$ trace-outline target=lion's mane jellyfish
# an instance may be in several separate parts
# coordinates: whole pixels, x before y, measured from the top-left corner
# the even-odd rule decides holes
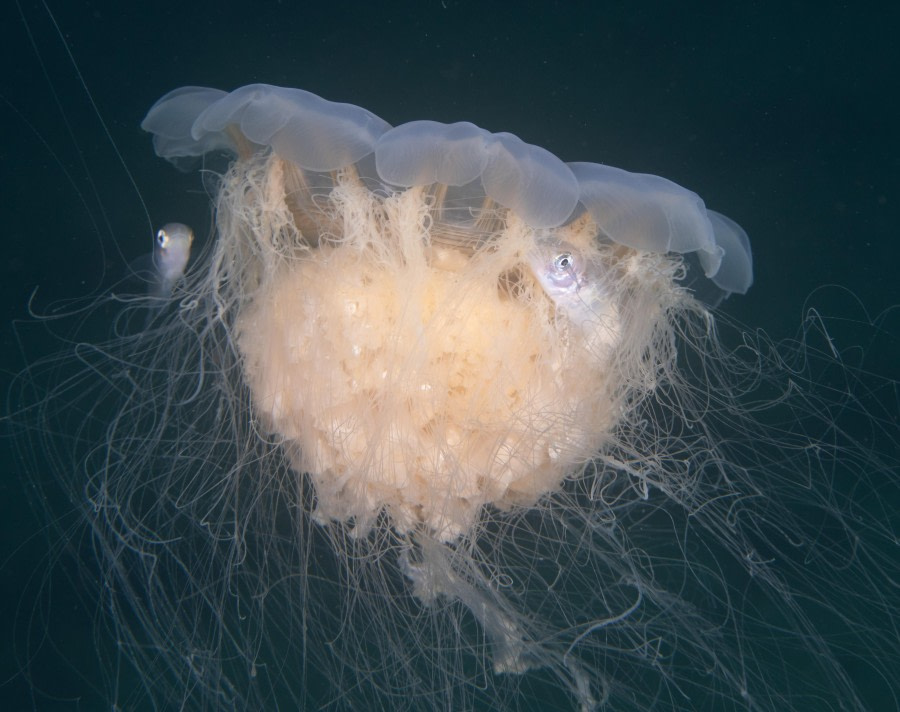
[[[64,432],[53,399],[63,394],[82,422],[62,461],[78,463],[65,478],[72,500],[82,502],[100,564],[98,591],[111,621],[114,660],[130,662],[132,686],[110,685],[116,709],[142,705],[204,709],[858,709],[865,697],[847,664],[865,666],[882,685],[896,665],[896,621],[886,589],[898,569],[883,552],[896,544],[870,498],[858,505],[845,477],[865,483],[874,471],[895,478],[896,459],[879,456],[841,428],[825,398],[791,395],[804,382],[801,368],[783,385],[762,342],[747,340],[737,352],[721,347],[712,310],[730,293],[744,293],[753,281],[749,240],[738,224],[706,208],[699,196],[665,179],[590,163],[565,163],[541,148],[465,123],[410,122],[396,128],[357,106],[332,103],[304,91],[255,84],[230,92],[187,86],[161,98],[143,121],[158,154],[182,167],[223,165],[214,177],[216,233],[149,327],[137,330],[141,300],[127,301],[113,341],[77,351],[85,369],[46,396],[45,432]],[[866,660],[866,644],[886,652],[886,660]]]

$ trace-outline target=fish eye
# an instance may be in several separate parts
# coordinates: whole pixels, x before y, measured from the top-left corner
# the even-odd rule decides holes
[[[165,248],[169,241],[169,237],[167,233],[164,229],[160,229],[158,232],[156,237],[157,243],[160,247]]]
[[[557,256],[554,260],[554,267],[556,271],[565,272],[574,269],[574,259],[572,253],[566,252]]]

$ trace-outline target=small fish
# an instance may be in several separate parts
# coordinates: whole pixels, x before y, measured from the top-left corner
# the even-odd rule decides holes
[[[574,324],[582,328],[588,321],[595,321],[610,308],[601,286],[601,280],[582,250],[567,242],[552,238],[538,240],[534,248],[526,258],[535,278],[559,310]]]
[[[190,251],[194,236],[192,229],[181,223],[167,223],[157,233],[153,257],[157,281],[153,288],[154,296],[163,297],[169,296],[178,280],[182,277],[190,257]]]

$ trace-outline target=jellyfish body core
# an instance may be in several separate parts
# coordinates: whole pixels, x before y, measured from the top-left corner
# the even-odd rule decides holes
[[[318,236],[316,248],[298,249],[309,239],[291,228],[264,238],[266,244],[288,244],[293,250],[264,281],[236,322],[237,341],[259,412],[271,430],[281,435],[297,473],[309,473],[315,483],[318,516],[352,522],[365,533],[383,507],[397,531],[409,532],[421,527],[446,542],[470,531],[482,506],[529,506],[589,460],[615,428],[632,388],[638,388],[638,369],[625,369],[628,359],[613,360],[613,351],[628,349],[641,363],[663,316],[662,309],[624,346],[617,315],[585,332],[554,316],[554,306],[523,267],[523,255],[533,248],[533,230],[512,218],[489,234],[471,233],[486,246],[473,251],[441,244],[431,214],[439,208],[429,191],[411,189],[385,197],[369,192],[351,172],[339,174],[328,199],[352,215],[339,235]],[[620,264],[624,259],[606,249],[606,272],[622,272],[617,283],[631,292],[660,288],[645,277],[629,279]],[[265,172],[269,181],[278,181],[294,167],[272,157]],[[283,193],[282,186],[268,184],[265,193]],[[288,211],[277,224],[295,225]],[[625,311],[639,302],[632,300],[616,307]]]

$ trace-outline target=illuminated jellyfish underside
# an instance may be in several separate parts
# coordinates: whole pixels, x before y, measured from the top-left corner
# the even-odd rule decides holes
[[[709,307],[752,282],[749,242],[737,224],[707,209],[696,195],[664,179],[593,164],[565,164],[540,148],[463,123],[414,122],[394,128],[360,107],[328,102],[306,92],[254,85],[229,93],[189,86],[162,97],[144,120],[158,154],[179,164],[223,151],[234,157],[216,189],[216,240],[174,295],[165,322],[97,350],[97,361],[122,367],[116,410],[103,448],[74,456],[85,462],[89,511],[119,653],[132,663],[143,689],[133,699],[200,709],[569,709],[791,709],[822,698],[861,708],[857,691],[801,603],[839,569],[860,572],[847,542],[860,537],[828,497],[813,499],[807,435],[772,434],[742,413],[735,392],[762,377],[759,368],[720,351]],[[808,525],[789,508],[809,498],[832,524]],[[831,453],[861,470],[872,462],[831,442]],[[885,612],[888,601],[874,593],[865,603]],[[804,662],[768,665],[798,650]],[[703,378],[694,384],[675,363]]]

